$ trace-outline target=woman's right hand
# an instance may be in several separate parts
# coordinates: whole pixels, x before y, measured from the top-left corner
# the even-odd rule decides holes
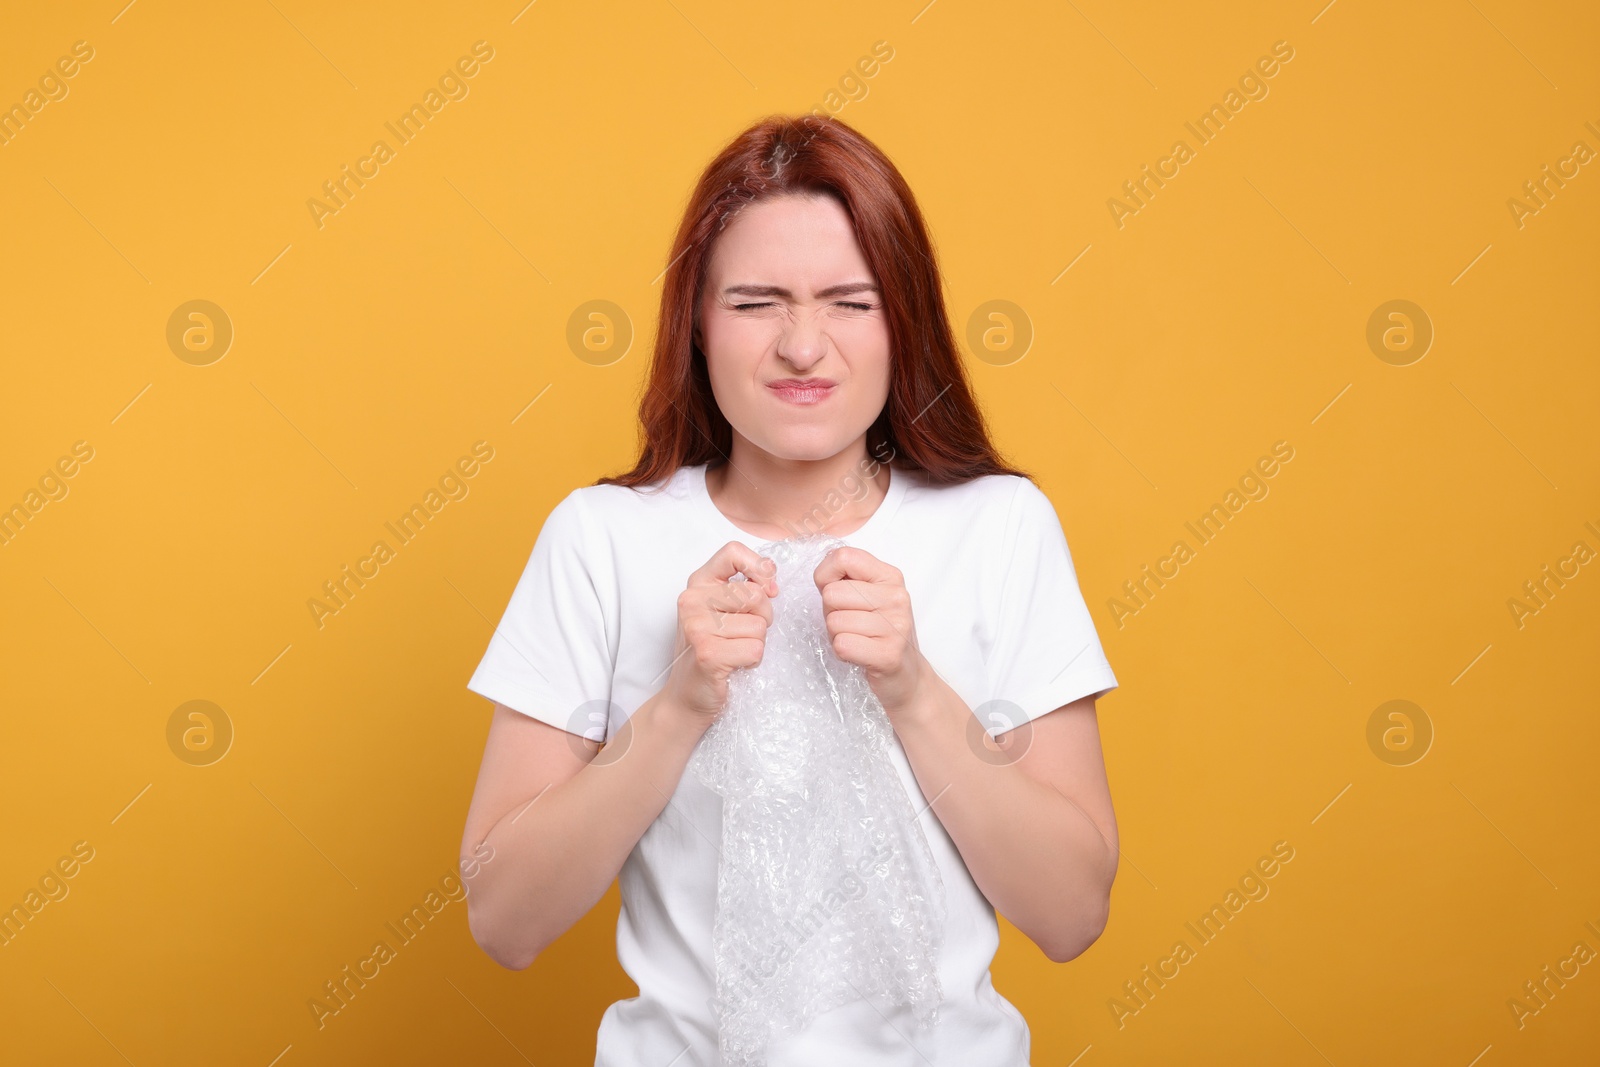
[[[686,590],[678,597],[678,630],[672,667],[664,692],[670,701],[707,727],[727,703],[727,677],[736,669],[755,666],[762,660],[767,629],[772,620],[771,598],[777,595],[775,562],[732,540],[690,576]],[[732,581],[734,574],[744,574],[746,581]]]

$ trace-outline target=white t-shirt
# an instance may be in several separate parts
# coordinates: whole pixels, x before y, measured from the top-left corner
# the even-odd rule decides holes
[[[765,540],[738,527],[716,507],[706,488],[704,464],[679,468],[658,491],[599,484],[575,489],[551,511],[469,689],[536,719],[596,740],[609,735],[664,684],[675,646],[678,597],[694,572],[730,539],[758,550]],[[839,538],[900,569],[911,600],[917,641],[924,656],[992,734],[1117,684],[1086,608],[1060,523],[1051,502],[1029,479],[991,474],[954,486],[932,486],[917,472],[893,467],[886,496],[864,526]],[[716,988],[711,954],[722,800],[687,771],[667,804],[621,867],[617,957],[641,994],[609,1005],[598,1029],[596,1067],[712,1067],[721,1063],[711,999]],[[989,968],[999,942],[995,914],[921,790],[897,739],[890,752],[941,872],[948,918],[938,971],[944,999],[937,1031],[916,1031],[909,1013],[861,1000],[825,1013],[800,1034],[773,1038],[768,1067],[850,1064],[854,1067],[1028,1067],[1031,1036],[1023,1016],[992,987]]]

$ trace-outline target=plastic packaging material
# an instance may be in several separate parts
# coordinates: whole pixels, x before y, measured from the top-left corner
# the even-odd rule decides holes
[[[800,1031],[820,1013],[852,1001],[883,999],[909,1009],[916,1025],[936,1026],[942,993],[936,971],[945,920],[944,887],[917,815],[890,754],[894,731],[862,668],[838,659],[828,637],[814,571],[825,555],[845,541],[818,534],[765,543],[758,551],[776,562],[778,591],[760,665],[730,674],[727,705],[702,737],[689,763],[694,774],[724,800],[713,941],[720,1052],[728,1067],[762,1065],[771,1036]]]

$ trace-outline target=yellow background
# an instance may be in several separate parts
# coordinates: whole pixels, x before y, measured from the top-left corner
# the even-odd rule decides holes
[[[1520,1030],[1506,1002],[1581,941],[1600,951],[1595,766],[1600,565],[1591,562],[1519,629],[1506,602],[1600,524],[1595,442],[1597,165],[1591,162],[1520,229],[1506,203],[1581,140],[1598,150],[1597,12],[1582,3],[1072,5],[617,3],[343,4],[106,2],[17,8],[0,38],[0,102],[18,101],[80,39],[95,55],[0,153],[5,235],[0,505],[16,503],[81,439],[95,455],[0,553],[5,669],[0,902],[19,900],[79,840],[96,854],[0,955],[4,1061],[102,1064],[589,1063],[603,1007],[635,991],[614,961],[615,892],[524,974],[501,970],[476,948],[455,902],[319,1032],[307,1002],[452,869],[491,708],[465,687],[549,509],[572,488],[627,466],[668,243],[695,175],[728,138],[762,114],[811,110],[883,39],[895,54],[837,114],[877,141],[909,178],[937,238],[958,333],[985,301],[1013,301],[1035,331],[1024,359],[967,362],[1000,444],[1055,500],[1120,688],[1100,706],[1124,853],[1107,933],[1079,960],[1056,966],[1007,925],[994,981],[1031,1021],[1035,1063],[1592,1064],[1600,1031],[1600,965],[1592,962]],[[305,604],[480,439],[496,450],[469,488],[319,630]],[[1280,439],[1296,456],[1145,608],[1118,628],[1105,604]],[[1280,839],[1296,850],[1271,887],[1119,1030],[1107,1005]],[[306,205],[480,39],[495,58],[320,229]],[[1368,316],[1393,298],[1424,308],[1437,334],[1421,361],[1393,367],[1367,347]],[[224,308],[236,335],[220,362],[190,366],[166,345],[168,316],[194,298]],[[1367,746],[1368,717],[1392,698],[1422,707],[1436,735],[1423,760],[1396,767]],[[186,765],[166,742],[173,709],[198,698],[222,707],[235,734],[220,762]],[[565,339],[573,309],[599,298],[624,308],[636,336],[609,366],[579,360]],[[1295,55],[1208,146],[1184,130],[1280,39]],[[1106,202],[1182,137],[1197,156],[1121,229]]]

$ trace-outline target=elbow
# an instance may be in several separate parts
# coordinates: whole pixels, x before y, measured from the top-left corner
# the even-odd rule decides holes
[[[1060,964],[1069,962],[1082,954],[1097,941],[1107,926],[1109,915],[1109,895],[1102,899],[1097,899],[1095,907],[1083,916],[1069,929],[1039,944],[1040,948],[1051,962]]]
[[[1040,948],[1053,963],[1066,963],[1087,951],[1100,937],[1108,925],[1111,890],[1117,870],[1117,852],[1113,849],[1108,855],[1102,883],[1090,891],[1090,896],[1072,916],[1067,928],[1056,932],[1047,944],[1041,943]]]
[[[479,941],[479,943],[489,957],[505,969],[518,972],[527,970],[537,957],[537,952]]]
[[[540,948],[508,938],[498,924],[484,914],[482,904],[475,905],[473,897],[468,898],[468,926],[474,941],[494,962],[509,970],[522,971],[528,969],[539,955]]]
[[[1080,956],[1098,940],[1108,925],[1111,893],[1118,867],[1119,852],[1113,842],[1106,842],[1107,846],[1099,871],[1087,884],[1068,897],[1074,904],[1066,909],[1065,922],[1037,943],[1048,959],[1055,963],[1066,963]]]

